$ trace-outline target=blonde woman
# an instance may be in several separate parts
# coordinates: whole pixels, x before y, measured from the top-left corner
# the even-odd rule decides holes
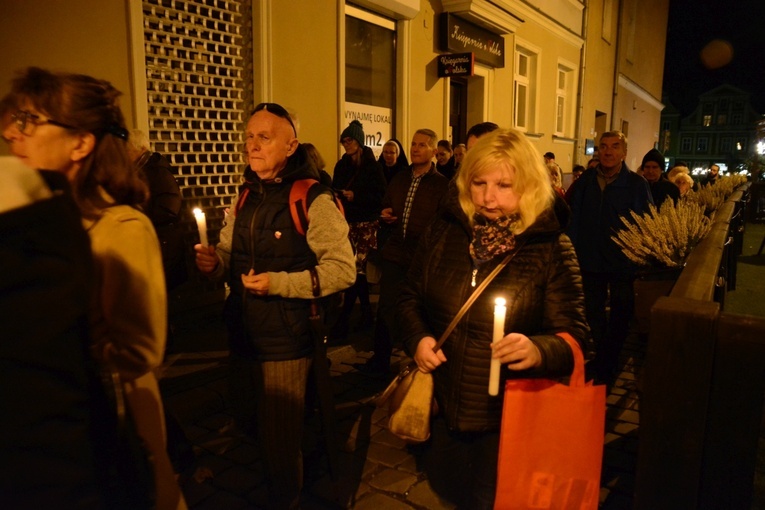
[[[457,195],[452,195],[420,242],[397,308],[403,343],[423,372],[432,372],[440,411],[432,426],[432,443],[425,456],[425,468],[432,488],[460,508],[489,509],[494,505],[502,398],[487,396],[491,357],[499,358],[502,364],[502,380],[531,374],[553,376],[569,374],[574,366],[571,350],[558,333],[567,333],[581,343],[587,333],[579,270],[573,246],[563,231],[568,211],[551,187],[549,174],[538,152],[519,131],[500,129],[482,137],[466,155],[456,179]],[[437,353],[432,351],[437,339],[476,287],[508,254],[515,253],[510,263],[491,282]],[[504,338],[492,349],[494,298],[504,296],[508,304]]]

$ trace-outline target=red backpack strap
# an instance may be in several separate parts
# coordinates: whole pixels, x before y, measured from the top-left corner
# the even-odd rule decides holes
[[[290,211],[292,218],[293,224],[300,235],[305,236],[308,228],[308,190],[319,181],[312,179],[301,179],[293,182],[290,192],[289,201]]]
[[[305,236],[309,225],[308,216],[308,210],[310,206],[309,191],[313,185],[318,184],[317,180],[308,178],[294,181],[290,191],[289,201],[290,211],[293,223],[297,232],[301,235]],[[344,216],[344,208],[339,198],[335,196],[335,202],[342,215]]]

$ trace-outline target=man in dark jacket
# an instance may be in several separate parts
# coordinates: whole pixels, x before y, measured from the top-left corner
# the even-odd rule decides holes
[[[648,181],[654,205],[658,208],[668,199],[672,199],[675,204],[680,196],[679,188],[667,179],[664,174],[665,162],[663,155],[657,149],[651,149],[643,158],[641,166],[643,170],[643,177]]]
[[[718,182],[720,175],[719,176],[720,168],[718,164],[712,164],[709,168],[707,175],[703,178],[701,183],[703,186],[716,184]]]
[[[437,147],[437,134],[429,129],[418,129],[413,136],[410,152],[411,165],[409,170],[398,173],[389,184],[383,202],[381,221],[393,227],[389,238],[382,248],[382,271],[377,321],[374,336],[374,354],[368,363],[355,365],[359,370],[372,375],[386,375],[389,371],[392,351],[391,326],[400,286],[406,275],[420,236],[434,217],[449,186],[449,180],[437,171],[433,160]]]
[[[646,212],[652,200],[646,179],[629,170],[624,160],[627,153],[627,138],[619,131],[610,131],[601,136],[598,153],[600,162],[597,167],[588,169],[571,185],[570,203],[572,219],[567,232],[575,247],[582,273],[586,312],[597,352],[593,363],[596,376],[601,382],[612,383],[615,379],[620,351],[627,336],[629,323],[634,311],[634,297],[633,284],[635,276],[635,268],[612,239],[615,231],[624,227],[622,217],[630,218],[630,211],[640,214]],[[610,306],[610,316],[606,312],[607,300]]]
[[[197,268],[211,277],[228,276],[231,291],[226,305],[232,355],[250,360],[251,382],[256,394],[257,429],[264,456],[270,508],[297,508],[302,484],[302,464],[301,443],[307,378],[311,367],[313,348],[310,321],[312,299],[344,290],[354,283],[356,275],[354,255],[348,237],[348,225],[335,203],[331,190],[320,184],[312,185],[308,195],[308,229],[304,236],[298,231],[291,217],[289,197],[293,183],[300,179],[318,179],[318,172],[297,139],[296,131],[287,111],[276,103],[262,103],[256,107],[246,126],[246,149],[248,165],[244,173],[244,182],[216,247],[195,245]]]

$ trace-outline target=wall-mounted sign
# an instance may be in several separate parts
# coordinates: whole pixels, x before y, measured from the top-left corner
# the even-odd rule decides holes
[[[474,24],[457,17],[450,13],[441,13],[440,18],[440,26],[439,43],[441,51],[460,52],[473,52],[476,60],[482,63],[498,68],[504,67],[505,46],[503,36],[484,29]]]
[[[474,76],[474,55],[471,51],[470,53],[460,53],[441,55],[437,58],[438,66],[438,77],[463,76]]]
[[[365,136],[365,145],[370,147],[377,158],[381,155],[383,146],[391,137],[392,129],[392,119],[393,113],[392,109],[350,102],[345,102],[345,115],[346,125],[355,120],[361,122]]]

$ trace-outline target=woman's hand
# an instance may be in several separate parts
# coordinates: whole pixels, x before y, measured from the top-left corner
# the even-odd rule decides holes
[[[493,358],[499,358],[502,363],[507,365],[510,370],[525,370],[531,368],[540,367],[542,360],[541,353],[537,347],[527,336],[517,333],[510,333],[497,342],[492,344]]]
[[[433,349],[437,342],[435,338],[427,336],[423,338],[418,344],[414,359],[417,364],[420,371],[424,373],[428,373],[447,361],[442,349],[435,353]]]
[[[204,273],[210,273],[214,271],[220,261],[215,251],[215,247],[211,245],[205,246],[199,244],[194,245],[195,255],[195,262],[198,269]]]

